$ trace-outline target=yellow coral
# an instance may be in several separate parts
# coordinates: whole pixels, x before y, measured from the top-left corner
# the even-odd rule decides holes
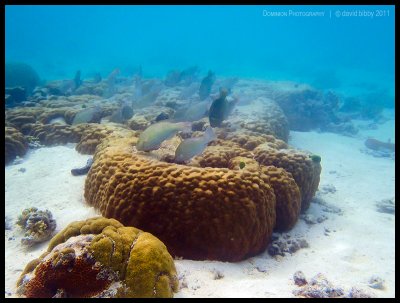
[[[152,235],[133,227],[125,227],[116,220],[98,217],[82,221],[74,222],[69,225],[52,239],[46,253],[28,264],[17,283],[19,294],[28,297],[47,297],[56,296],[60,293],[68,297],[126,297],[130,298],[149,297],[173,297],[174,292],[178,291],[178,281],[175,266],[171,256],[162,242]]]

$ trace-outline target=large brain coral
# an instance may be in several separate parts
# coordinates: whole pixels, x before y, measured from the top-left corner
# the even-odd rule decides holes
[[[119,219],[123,224],[136,226],[157,236],[167,245],[170,252],[174,255],[192,259],[205,259],[229,261],[238,261],[262,252],[269,243],[275,221],[275,195],[270,185],[263,181],[263,176],[258,172],[230,170],[226,168],[210,168],[192,167],[161,162],[132,152],[125,139],[117,139],[107,146],[96,151],[94,163],[86,179],[85,186],[85,197],[87,202],[99,209],[104,216]]]
[[[28,264],[17,283],[17,292],[22,296],[30,298],[61,297],[126,297],[130,298],[145,297],[172,297],[178,288],[178,281],[175,266],[171,256],[162,242],[152,235],[133,227],[125,227],[116,220],[99,217],[81,221],[73,222],[51,240],[47,251],[41,256]]]

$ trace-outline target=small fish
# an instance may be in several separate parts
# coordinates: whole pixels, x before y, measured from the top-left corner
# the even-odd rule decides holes
[[[205,100],[198,103],[196,103],[190,106],[186,111],[184,115],[185,122],[186,121],[196,121],[204,117],[206,114],[208,110],[210,105],[210,101],[209,100]]]
[[[368,138],[365,142],[365,146],[370,149],[377,151],[384,151],[391,152],[395,152],[395,144],[390,142],[386,143],[372,138]]]
[[[156,100],[160,93],[161,89],[159,90],[155,90],[150,92],[145,95],[143,95],[136,100],[133,100],[132,104],[134,108],[138,109],[149,106],[150,105]]]
[[[131,118],[133,115],[133,111],[131,107],[129,105],[125,104],[124,104],[114,112],[111,116],[109,120],[111,122],[118,123],[122,123],[127,120]]]
[[[175,152],[175,162],[179,163],[183,163],[189,160],[193,157],[202,153],[206,147],[208,143],[215,139],[215,134],[210,126],[205,131],[203,136],[201,137],[190,138],[185,140],[180,143]]]
[[[78,70],[75,75],[74,81],[75,87],[75,89],[79,88],[83,82],[81,79],[81,72],[82,71]]]
[[[204,100],[207,96],[208,97],[211,91],[212,86],[215,81],[215,74],[211,71],[209,71],[207,76],[202,80],[199,90],[199,94],[200,100]]]
[[[111,72],[107,78],[107,81],[109,85],[113,85],[115,83],[116,77],[120,74],[120,70],[121,69],[117,68],[115,69]]]
[[[85,109],[77,113],[74,118],[72,122],[72,125],[74,125],[82,123],[100,123],[100,122],[102,115],[102,111],[101,107],[97,105],[97,106],[90,108]]]
[[[149,151],[154,150],[159,148],[162,142],[168,139],[173,137],[177,132],[182,131],[191,131],[191,124],[184,122],[174,123],[167,121],[163,121],[155,124],[151,125],[147,128],[140,134],[138,142],[136,146],[137,150],[142,151]]]
[[[238,101],[238,99],[235,99],[229,103],[226,99],[228,92],[226,89],[221,89],[220,92],[220,97],[212,102],[209,112],[209,117],[210,125],[213,127],[220,127],[222,123],[229,115],[232,111],[235,105]]]

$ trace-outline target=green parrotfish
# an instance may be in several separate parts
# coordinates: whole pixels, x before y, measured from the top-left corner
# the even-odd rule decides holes
[[[207,127],[205,131],[203,136],[201,137],[190,138],[185,140],[180,143],[175,152],[175,162],[179,163],[183,163],[188,160],[197,155],[202,153],[206,147],[208,143],[215,139],[215,135],[211,127]]]
[[[191,123],[184,122],[174,123],[167,121],[163,121],[152,125],[147,128],[140,134],[138,142],[136,146],[138,151],[148,151],[155,150],[159,148],[162,142],[173,137],[177,133],[180,131],[191,131]]]

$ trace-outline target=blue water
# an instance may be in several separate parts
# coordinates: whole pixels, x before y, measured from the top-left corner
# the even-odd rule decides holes
[[[170,69],[180,69],[195,65],[199,66],[204,75],[209,68],[221,76],[233,76],[279,80],[293,80],[311,83],[322,76],[329,75],[340,82],[335,87],[344,91],[362,89],[372,84],[390,95],[394,96],[394,6],[198,6],[27,6],[6,6],[6,20],[5,43],[6,61],[21,61],[32,65],[38,72],[41,78],[46,80],[72,78],[76,70],[81,70],[83,79],[98,71],[105,76],[118,66],[125,75],[132,74],[138,66],[142,65],[144,77],[163,77]],[[317,17],[301,16],[271,16],[271,12],[290,12],[288,10],[324,12],[324,16]],[[374,13],[374,17],[360,16],[344,16],[344,11],[350,13],[354,11],[369,11]],[[328,83],[318,83],[323,88],[330,85],[328,77],[324,77]],[[377,16],[378,10],[383,16]],[[336,16],[338,10],[341,15]]]

